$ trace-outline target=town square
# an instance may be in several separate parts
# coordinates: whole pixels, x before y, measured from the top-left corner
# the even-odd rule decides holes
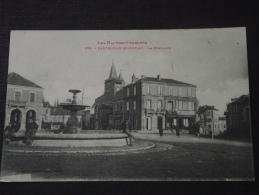
[[[241,181],[254,180],[253,152],[246,49],[245,28],[232,29],[209,29],[185,31],[131,31],[127,32],[113,31],[60,31],[46,32],[12,31],[6,102],[5,128],[4,132],[1,171],[1,181],[111,181],[130,180],[197,181]],[[101,51],[97,48],[101,42],[107,49]],[[25,43],[30,46],[21,51],[20,47]]]

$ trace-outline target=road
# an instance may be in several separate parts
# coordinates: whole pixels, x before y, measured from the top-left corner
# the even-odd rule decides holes
[[[217,180],[253,180],[254,176],[252,148],[250,143],[232,142],[227,141],[223,143],[203,138],[197,138],[193,137],[192,141],[188,141],[188,136],[184,137],[178,138],[173,135],[168,133],[162,139],[158,135],[148,134],[135,134],[136,138],[135,142],[141,142],[145,140],[151,140],[160,148],[163,144],[168,144],[174,146],[170,149],[156,152],[156,148],[150,149],[143,153],[133,153],[113,155],[100,155],[96,156],[82,155],[45,155],[41,156],[23,155],[4,155],[2,158],[2,175],[5,176],[14,174],[18,176],[26,175],[29,176],[29,180],[35,181],[48,180],[85,180],[103,180],[107,181],[128,180]]]

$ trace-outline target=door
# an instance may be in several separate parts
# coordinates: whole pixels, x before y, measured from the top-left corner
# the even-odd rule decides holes
[[[160,115],[158,118],[157,128],[159,129],[163,129],[162,118]]]
[[[151,117],[147,117],[147,130],[151,130],[152,128],[151,129],[152,120],[151,122]]]
[[[20,128],[21,125],[21,120],[22,114],[20,110],[18,109],[14,109],[11,113],[10,122],[13,123],[17,124]]]

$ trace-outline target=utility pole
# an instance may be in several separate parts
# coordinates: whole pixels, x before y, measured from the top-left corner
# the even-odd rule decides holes
[[[85,105],[83,104],[84,96],[84,91],[85,87],[83,88],[82,97],[82,105]]]
[[[214,111],[213,113],[214,109],[212,109],[212,139],[214,139],[214,115],[213,117]]]

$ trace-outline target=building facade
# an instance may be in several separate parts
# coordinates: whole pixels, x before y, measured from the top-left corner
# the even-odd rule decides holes
[[[227,104],[227,111],[225,112],[226,118],[227,129],[227,133],[229,136],[238,137],[250,137],[251,135],[251,127],[250,108],[250,99],[249,95],[243,95],[238,98],[235,98],[231,99],[231,103]]]
[[[134,129],[139,130],[156,130],[161,128],[164,129],[171,129],[173,125],[177,126],[181,129],[188,129],[189,125],[195,122],[195,118],[197,109],[198,102],[196,96],[196,86],[171,79],[161,78],[160,74],[155,78],[142,75],[140,79],[136,79],[135,74],[132,77],[132,83],[124,87],[124,117],[130,119],[133,125]]]
[[[43,103],[43,88],[36,84],[30,81],[16,73],[13,72],[8,74],[7,88],[6,105],[6,111],[5,126],[10,122],[15,122],[19,125],[21,130],[24,130],[27,122],[30,117],[39,125],[40,130],[42,121]]]
[[[95,128],[96,130],[101,129],[109,129],[113,128],[113,122],[112,122],[110,117],[113,113],[113,103],[115,96],[116,92],[118,91],[125,86],[125,82],[124,81],[121,72],[118,78],[117,75],[114,64],[112,62],[112,65],[110,73],[109,78],[105,80],[104,94],[99,97],[95,99],[95,102],[93,106],[94,110],[94,120],[93,118]]]

